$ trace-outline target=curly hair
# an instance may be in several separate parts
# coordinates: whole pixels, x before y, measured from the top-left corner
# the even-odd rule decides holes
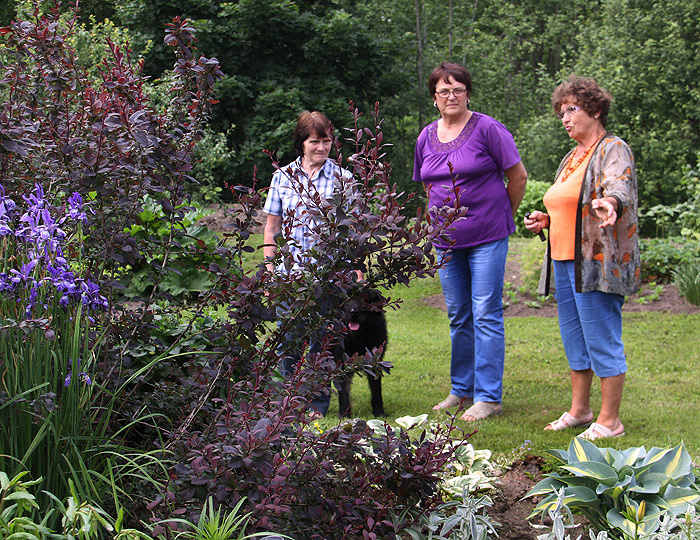
[[[303,157],[303,144],[310,136],[314,135],[320,138],[331,137],[333,129],[330,121],[323,113],[316,111],[310,112],[305,110],[299,114],[296,126],[293,133],[293,146],[299,157]]]
[[[430,94],[432,97],[435,93],[438,82],[443,81],[447,82],[451,75],[454,79],[454,80],[465,85],[468,96],[471,96],[472,88],[471,76],[466,68],[460,64],[447,62],[443,62],[433,70],[430,75],[428,81],[428,85]]]
[[[603,88],[592,78],[571,75],[554,90],[551,98],[553,109],[556,114],[560,113],[562,102],[571,100],[577,104],[591,116],[600,113],[598,118],[604,128],[606,126],[609,107],[613,99],[612,95],[608,91]]]

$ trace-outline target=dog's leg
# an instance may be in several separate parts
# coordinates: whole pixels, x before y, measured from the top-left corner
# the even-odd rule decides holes
[[[350,397],[351,375],[346,375],[336,378],[335,383],[338,392],[339,410],[339,417],[343,418],[347,418],[351,417],[351,404]]]
[[[369,374],[368,373],[367,378],[369,385],[371,396],[371,403],[373,414],[376,418],[387,416],[384,410],[381,383],[382,377],[380,376],[376,378]]]

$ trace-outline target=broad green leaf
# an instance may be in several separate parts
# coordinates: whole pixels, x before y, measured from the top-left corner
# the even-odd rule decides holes
[[[40,540],[39,536],[33,534],[28,532],[16,532],[6,537],[5,540]]]
[[[649,465],[649,471],[664,474],[672,478],[677,479],[691,472],[691,460],[689,455],[685,449],[682,443],[671,449],[667,449],[663,450],[655,448],[651,450],[644,462],[644,465]]]
[[[558,462],[563,463],[568,463],[569,459],[568,452],[558,449],[551,449],[543,452],[546,455],[555,458]]]
[[[570,472],[575,475],[591,478],[608,486],[614,486],[618,481],[618,477],[616,471],[604,462],[586,461],[562,466],[562,468]]]
[[[564,485],[559,477],[547,477],[542,480],[535,485],[524,497],[529,497],[543,495],[551,493],[556,489],[560,488]]]
[[[591,507],[599,508],[600,502],[594,491],[589,488],[580,486],[568,487],[564,488],[564,503],[571,509]],[[557,505],[557,493],[552,493],[535,506],[531,514],[533,516],[553,508]]]
[[[606,463],[605,458],[600,449],[591,442],[576,436],[571,442],[568,450],[569,464],[577,462],[597,462]]]
[[[643,447],[632,447],[619,452],[611,449],[611,453],[615,455],[615,459],[613,466],[617,469],[622,469],[624,465],[633,466],[643,460],[646,455],[646,449]]]
[[[675,515],[676,514],[685,512],[691,506],[696,504],[700,499],[700,493],[692,489],[669,486],[663,495],[664,500],[668,506],[669,510]]]
[[[671,479],[671,478],[660,473],[646,472],[646,473],[635,478],[635,480],[629,490],[641,493],[651,493],[658,494],[664,491]]]
[[[659,525],[659,521],[658,517],[651,516],[647,519],[643,519],[641,523],[637,524],[625,518],[619,510],[612,508],[606,513],[606,518],[609,524],[625,533],[632,538],[637,538],[650,535],[658,529]]]
[[[617,501],[622,494],[626,492],[628,487],[627,482],[623,484],[617,484],[614,486],[606,488],[604,484],[600,484],[599,488],[603,487],[602,491],[598,489],[596,491],[599,495],[604,494],[611,498],[613,501]]]

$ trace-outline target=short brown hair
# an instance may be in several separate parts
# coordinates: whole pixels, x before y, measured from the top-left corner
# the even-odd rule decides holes
[[[303,157],[303,144],[310,136],[314,135],[320,137],[331,137],[332,133],[332,125],[329,119],[323,113],[316,111],[311,112],[307,111],[302,111],[299,116],[293,135],[293,145],[296,152],[299,157]]]
[[[468,96],[471,96],[472,88],[471,77],[467,69],[460,64],[447,62],[443,62],[433,70],[430,75],[428,81],[429,91],[431,96],[435,94],[437,84],[441,81],[447,82],[451,75],[455,81],[463,83],[465,85]]]
[[[612,95],[606,90],[598,85],[598,83],[592,78],[571,75],[555,89],[552,95],[552,105],[555,113],[560,113],[562,103],[570,99],[592,116],[599,112],[598,118],[604,128],[606,126],[609,107],[613,99]]]

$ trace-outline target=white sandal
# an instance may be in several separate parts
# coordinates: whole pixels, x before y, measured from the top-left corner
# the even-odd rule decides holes
[[[503,410],[500,403],[493,402],[477,401],[470,408],[465,411],[461,418],[462,421],[471,422],[484,419],[502,414]],[[468,419],[467,417],[471,417],[473,419]]]
[[[456,407],[463,407],[467,403],[471,403],[472,398],[468,397],[460,397],[450,393],[445,399],[433,407],[433,410],[439,410],[448,409]]]
[[[584,431],[578,437],[591,441],[606,438],[617,438],[625,435],[624,426],[621,425],[622,430],[618,433],[613,432],[612,430],[603,425],[594,422]]]
[[[545,428],[546,431],[560,431],[575,427],[587,427],[593,422],[593,417],[591,412],[591,419],[586,421],[580,420],[567,412],[564,412],[558,419],[547,424]],[[546,428],[550,426],[550,430]]]

